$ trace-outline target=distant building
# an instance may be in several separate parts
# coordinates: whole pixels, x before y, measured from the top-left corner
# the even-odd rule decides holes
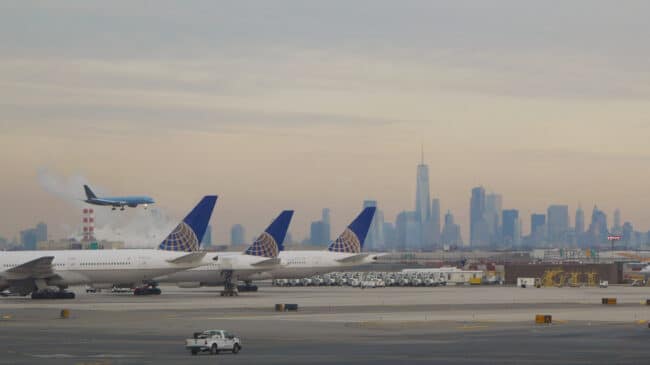
[[[244,227],[240,224],[234,224],[231,229],[231,245],[233,246],[237,246],[244,245],[246,241],[245,238],[245,231]]]
[[[621,233],[622,235],[622,230],[623,228],[621,224],[621,213],[619,209],[616,209],[614,212],[613,220],[613,225],[611,229],[611,233],[620,235]]]
[[[327,207],[322,210],[322,216],[321,220],[312,222],[310,228],[310,236],[309,240],[310,244],[315,245],[327,245],[330,241],[330,211]]]
[[[607,222],[607,216],[603,211],[599,210],[597,206],[594,206],[592,213],[592,217],[591,221],[587,235],[590,242],[587,243],[594,244],[603,244],[608,242],[607,237],[609,234]]]
[[[476,187],[472,189],[470,204],[470,243],[471,247],[479,248],[480,247],[485,248],[489,243],[489,232],[486,220],[485,219],[486,204],[485,189],[482,187]]]
[[[492,247],[496,248],[501,240],[501,232],[502,200],[502,195],[492,193],[487,195],[486,196],[486,200],[484,218],[486,225],[489,242]]]
[[[554,243],[567,243],[567,239],[569,231],[569,220],[568,205],[550,205],[547,210],[547,237],[549,242]]]
[[[34,228],[29,228],[31,229],[27,229],[20,232],[20,240],[21,244],[25,250],[35,250],[37,247],[37,236],[38,238],[37,230]]]
[[[412,211],[404,211],[399,213],[396,220],[396,226],[398,246],[399,249],[412,251],[415,250],[420,250],[421,234],[420,227],[421,229],[420,221],[416,212]]]
[[[454,217],[449,210],[445,216],[445,221],[441,235],[441,240],[443,245],[458,246],[464,245],[463,244],[460,231],[460,226],[454,222]]]
[[[584,244],[585,221],[585,217],[583,209],[578,205],[575,216],[575,243],[579,246],[583,246]]]
[[[534,245],[538,244],[544,241],[546,237],[546,214],[531,214],[531,231],[530,235],[533,246]]]
[[[46,241],[48,238],[48,229],[47,224],[43,223],[44,222],[39,222],[36,226],[35,228],[36,232],[36,236],[37,242]]]
[[[518,210],[502,210],[502,232],[503,242],[508,245],[513,245],[517,243],[519,238],[519,214]]]
[[[420,238],[418,238],[414,249],[431,249],[433,244],[434,228],[431,219],[430,184],[429,186],[429,172],[428,167],[424,162],[424,158],[422,154],[421,163],[417,166],[416,181],[415,215],[415,216],[419,223],[419,227],[415,229],[420,233]]]
[[[383,226],[384,248],[388,250],[397,249],[398,247],[397,240],[397,236],[395,226],[390,222],[384,222]]]
[[[432,230],[432,241],[434,245],[441,245],[441,215],[440,200],[436,198],[432,199],[431,210],[430,226]]]

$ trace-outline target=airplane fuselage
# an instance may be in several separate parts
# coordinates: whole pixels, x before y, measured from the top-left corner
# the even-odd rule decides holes
[[[225,271],[231,270],[233,274],[233,280],[247,281],[254,280],[262,280],[278,278],[301,278],[336,271],[363,264],[370,263],[374,260],[371,255],[361,258],[356,261],[342,262],[342,260],[358,254],[342,253],[318,250],[320,251],[282,251],[279,255],[280,263],[272,265],[253,265],[267,259],[238,253],[229,254],[220,253],[218,260],[212,263],[184,271],[180,271],[158,279],[156,281],[174,283],[188,287],[224,285],[225,280]]]
[[[123,249],[121,250],[69,250],[47,251],[10,251],[0,252],[0,290],[10,286],[6,278],[10,277],[15,280],[21,279],[19,274],[12,274],[7,271],[26,262],[47,256],[53,256],[52,269],[56,275],[45,280],[48,286],[63,286],[89,284],[95,286],[118,284],[137,284],[151,280],[156,277],[178,271],[192,268],[204,263],[200,260],[188,263],[172,263],[168,261],[184,256],[188,252],[178,252],[150,249]]]

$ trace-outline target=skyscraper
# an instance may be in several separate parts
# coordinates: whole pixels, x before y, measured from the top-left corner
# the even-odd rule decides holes
[[[621,234],[622,232],[621,217],[621,213],[619,209],[617,208],[614,212],[613,220],[613,225],[611,231],[612,233],[617,234]]]
[[[447,245],[455,245],[460,246],[463,244],[460,232],[460,226],[457,224],[455,224],[454,217],[449,210],[445,216],[445,223],[441,235],[441,240],[442,244]]]
[[[592,212],[592,217],[591,222],[589,227],[588,236],[593,244],[599,244],[606,243],[607,241],[608,232],[607,217],[605,213],[597,208],[595,205]]]
[[[396,224],[398,247],[403,250],[418,250],[422,247],[420,245],[421,239],[421,230],[420,232],[421,225],[416,212],[410,211],[402,211],[397,215]]]
[[[485,247],[489,243],[487,222],[485,220],[485,207],[486,205],[485,190],[482,186],[473,188],[470,203],[470,245],[473,247]]]
[[[309,240],[311,244],[316,245],[327,245],[330,240],[330,212],[329,208],[323,208],[321,220],[312,222],[310,228],[310,236]]]
[[[584,212],[580,205],[579,205],[576,211],[575,218],[575,243],[580,247],[584,245],[585,220]]]
[[[440,244],[441,232],[441,225],[440,204],[440,200],[437,198],[434,199],[432,199],[431,210],[431,220],[430,218],[431,223],[430,225],[433,231],[432,240],[433,245]]]
[[[585,229],[585,218],[583,209],[579,206],[576,211],[575,218],[575,229],[576,235],[580,235],[584,233]]]
[[[533,244],[538,244],[544,240],[546,235],[546,214],[531,214],[531,232],[530,236]]]
[[[48,228],[46,224],[42,222],[39,222],[36,226],[36,236],[37,242],[47,241],[48,238],[47,235]]]
[[[514,245],[518,240],[518,231],[519,219],[518,221],[519,214],[518,210],[510,209],[512,210],[502,210],[502,233],[503,241],[505,244]]]
[[[547,214],[547,220],[548,240],[552,243],[567,243],[569,228],[569,220],[568,205],[552,205],[548,207]]]
[[[245,231],[244,227],[240,224],[236,224],[232,226],[231,231],[231,245],[235,246],[244,245],[245,243]]]
[[[496,247],[500,239],[500,231],[502,211],[502,196],[498,194],[491,193],[486,196],[486,202],[484,218],[486,222],[487,232],[488,232],[489,242],[492,246]]]
[[[434,231],[431,220],[431,209],[428,165],[424,164],[423,153],[422,156],[421,163],[417,166],[416,181],[415,213],[418,224],[417,231],[421,234],[417,241],[418,248],[423,248],[427,249],[432,247]]]
[[[429,220],[431,214],[430,205],[430,196],[429,175],[428,166],[424,163],[422,155],[421,163],[417,166],[416,187],[416,205],[415,210],[418,220],[423,224]]]

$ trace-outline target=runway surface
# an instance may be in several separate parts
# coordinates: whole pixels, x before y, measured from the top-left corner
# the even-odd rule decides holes
[[[648,347],[650,331],[645,321],[650,318],[650,307],[645,305],[645,299],[650,297],[650,289],[629,287],[524,289],[508,287],[472,287],[360,289],[343,287],[297,288],[262,287],[258,293],[243,293],[237,298],[220,298],[215,289],[180,289],[163,286],[163,295],[154,297],[136,297],[126,294],[80,293],[76,300],[40,301],[11,297],[0,300],[0,364],[29,364],[42,361],[58,364],[160,364],[217,362],[223,364],[384,364],[407,363],[468,364],[540,364],[551,363],[574,364],[644,364],[650,362]],[[240,336],[243,342],[243,351],[236,355],[229,354],[190,356],[183,346],[185,337],[203,329],[226,329]],[[274,303],[299,303],[299,312],[278,313],[273,310]],[[554,325],[535,325],[534,316],[538,314],[553,314]],[[601,305],[601,297],[617,297],[619,304],[614,306]],[[71,318],[61,320],[58,315],[63,307],[71,310]]]

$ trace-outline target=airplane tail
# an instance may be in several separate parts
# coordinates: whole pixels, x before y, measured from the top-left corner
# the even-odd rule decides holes
[[[213,195],[211,196],[205,196],[172,232],[162,241],[158,247],[159,250],[193,252],[198,250],[208,225],[212,213],[218,197]]]
[[[248,255],[272,258],[276,258],[280,251],[284,250],[283,242],[285,238],[294,210],[285,210],[276,218],[245,252]]]
[[[360,253],[362,249],[370,226],[374,217],[376,207],[368,207],[363,209],[363,210],[338,238],[329,245],[328,250],[333,252],[352,253]]]
[[[84,188],[87,199],[96,199],[97,197],[93,191],[92,191],[88,185],[84,185]]]

